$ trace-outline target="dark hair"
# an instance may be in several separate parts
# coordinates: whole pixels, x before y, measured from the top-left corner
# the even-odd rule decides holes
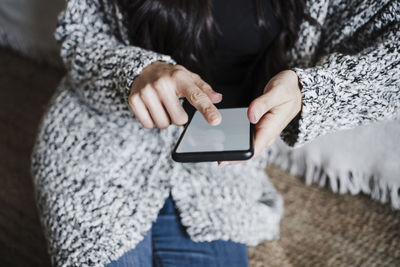
[[[116,0],[124,14],[130,40],[132,44],[161,53],[168,54],[179,63],[192,70],[197,66],[207,64],[207,57],[212,51],[215,41],[216,26],[213,19],[211,9],[211,0]],[[298,38],[299,26],[305,18],[315,25],[315,21],[306,13],[305,0],[271,0],[272,7],[281,27],[281,32],[272,43],[270,48],[265,53],[264,68],[265,78],[270,78],[278,72],[288,67],[288,61],[286,57],[287,51],[292,48]],[[254,0],[256,5],[258,26],[264,30],[268,30],[268,26],[264,20],[261,7],[261,0]]]

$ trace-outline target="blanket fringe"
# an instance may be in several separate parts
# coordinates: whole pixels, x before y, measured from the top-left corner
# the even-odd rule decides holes
[[[291,175],[303,177],[307,185],[316,184],[321,187],[329,186],[333,192],[341,194],[349,193],[353,195],[361,193],[367,194],[373,199],[382,203],[386,203],[390,202],[393,209],[400,210],[400,184],[390,184],[383,180],[375,176],[370,176],[360,171],[350,169],[345,171],[339,172],[336,170],[324,169],[318,164],[310,160],[306,161],[305,157],[297,158],[289,152],[282,151],[277,145],[273,145],[268,152],[267,163],[274,163],[284,170],[289,172]]]

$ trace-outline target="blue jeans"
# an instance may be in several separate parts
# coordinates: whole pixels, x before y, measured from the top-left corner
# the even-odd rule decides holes
[[[174,205],[173,199],[169,196],[166,201],[151,229],[140,243],[133,249],[124,254],[121,258],[108,264],[107,267],[126,267],[130,266],[141,267],[181,267],[185,266],[194,267],[223,267],[227,266],[232,267],[244,267],[248,266],[248,258],[246,245],[229,241],[218,240],[210,242],[195,242],[190,239],[184,228],[180,223],[177,210]]]

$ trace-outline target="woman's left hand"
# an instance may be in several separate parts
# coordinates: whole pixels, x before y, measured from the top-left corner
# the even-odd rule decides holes
[[[253,100],[249,106],[247,115],[251,123],[255,124],[254,154],[253,158],[258,157],[264,149],[272,144],[284,129],[297,114],[301,111],[302,103],[301,89],[299,87],[298,76],[294,71],[286,70],[279,73],[272,78],[265,87],[263,95]],[[219,165],[232,165],[242,162],[240,161],[228,161],[224,162],[218,162]]]

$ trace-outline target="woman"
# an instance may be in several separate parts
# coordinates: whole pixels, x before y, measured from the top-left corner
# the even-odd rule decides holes
[[[43,118],[32,157],[32,167],[38,206],[54,265],[67,266],[123,266],[127,265],[141,266],[160,265],[187,266],[222,265],[243,266],[247,264],[246,245],[255,245],[265,239],[277,239],[283,207],[281,197],[270,183],[264,169],[268,154],[267,147],[280,135],[287,144],[296,147],[326,133],[394,117],[399,110],[399,2],[386,0],[370,4],[365,1],[287,1],[228,1],[230,9],[220,2],[154,0],[150,1],[70,0],[60,18],[56,36],[61,44],[61,54],[68,71]],[[191,110],[191,105],[201,112],[209,123],[218,124],[221,120],[217,106],[249,105],[248,113],[249,121],[256,124],[255,159],[223,168],[211,163],[177,164],[171,160],[170,153]],[[182,109],[179,98],[186,99]]]

